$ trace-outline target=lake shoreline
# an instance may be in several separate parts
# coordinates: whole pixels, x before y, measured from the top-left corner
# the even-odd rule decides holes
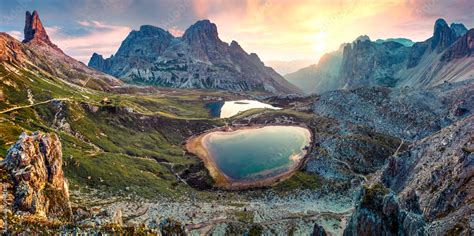
[[[289,178],[304,165],[307,156],[311,148],[313,133],[306,125],[286,124],[262,125],[243,126],[229,126],[219,127],[191,137],[186,141],[185,150],[199,157],[203,161],[211,176],[215,182],[214,186],[221,189],[230,190],[241,190],[254,188],[258,188],[275,185]],[[308,145],[302,149],[299,160],[294,163],[288,170],[278,175],[258,180],[249,180],[245,181],[232,179],[223,173],[216,163],[214,159],[209,151],[208,146],[210,134],[217,132],[223,132],[216,135],[224,135],[243,130],[253,129],[255,130],[266,127],[271,127],[274,126],[296,127],[305,129],[307,135]]]

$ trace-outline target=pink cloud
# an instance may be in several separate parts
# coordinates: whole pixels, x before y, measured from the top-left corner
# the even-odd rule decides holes
[[[255,52],[264,60],[284,60],[284,58],[317,60],[323,53],[338,49],[341,43],[352,41],[360,35],[368,35],[373,39],[395,37],[405,37],[418,41],[424,40],[431,36],[434,23],[437,18],[443,17],[450,23],[454,21],[464,23],[468,27],[473,23],[472,16],[474,9],[474,2],[470,0],[401,0],[379,1],[368,0],[358,1],[343,0],[339,1],[329,0],[193,0],[193,12],[201,18],[207,18],[217,24],[220,37],[225,41],[236,40],[247,52]],[[326,37],[317,37],[324,34]]]
[[[177,37],[181,37],[184,33],[184,31],[179,29],[175,27],[173,27],[167,30],[174,36]]]

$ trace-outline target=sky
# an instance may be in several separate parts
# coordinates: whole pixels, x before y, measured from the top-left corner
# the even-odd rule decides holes
[[[360,35],[368,35],[371,39],[403,37],[419,42],[431,37],[435,20],[443,17],[448,23],[461,22],[469,28],[474,27],[474,0],[295,0],[0,0],[0,30],[20,39],[23,37],[24,17],[27,10],[37,10],[51,40],[71,56],[86,63],[94,51],[107,57],[116,52],[121,43],[132,29],[136,29],[145,24],[154,25],[170,31],[174,36],[179,36],[196,21],[202,19],[208,19],[217,24],[220,38],[227,43],[236,40],[247,52],[256,52],[263,61],[276,60],[280,61],[307,60],[316,62],[324,53],[337,50],[342,43],[352,41]]]

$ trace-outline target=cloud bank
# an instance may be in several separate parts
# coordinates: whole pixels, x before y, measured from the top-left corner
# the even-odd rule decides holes
[[[474,27],[474,1],[470,0],[291,0],[74,0],[45,0],[41,1],[25,0],[3,1],[0,10],[0,31],[10,32],[15,37],[20,37],[23,27],[25,10],[37,9],[53,41],[67,53],[86,63],[93,52],[97,52],[107,56],[116,52],[121,42],[132,29],[138,29],[140,25],[149,24],[164,28],[174,35],[179,36],[196,21],[202,19],[209,19],[217,24],[220,36],[226,43],[236,39],[247,52],[255,52],[264,60],[295,60],[300,59],[316,61],[326,52],[338,49],[340,44],[352,41],[360,35],[368,35],[372,39],[396,37],[406,37],[418,42],[431,36],[434,22],[437,18],[444,18],[449,22],[462,22],[468,27]]]

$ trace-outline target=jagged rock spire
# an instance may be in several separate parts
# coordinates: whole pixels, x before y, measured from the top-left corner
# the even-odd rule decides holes
[[[443,19],[438,19],[435,23],[433,36],[431,40],[431,48],[433,49],[437,48],[439,53],[440,52],[450,46],[456,39],[456,35],[454,31],[448,26],[447,22]]]
[[[54,44],[53,44],[49,38],[36,10],[31,13],[27,10],[26,14],[24,32],[24,38],[23,42],[26,43],[33,42],[43,44],[45,44],[57,50],[62,51]]]

